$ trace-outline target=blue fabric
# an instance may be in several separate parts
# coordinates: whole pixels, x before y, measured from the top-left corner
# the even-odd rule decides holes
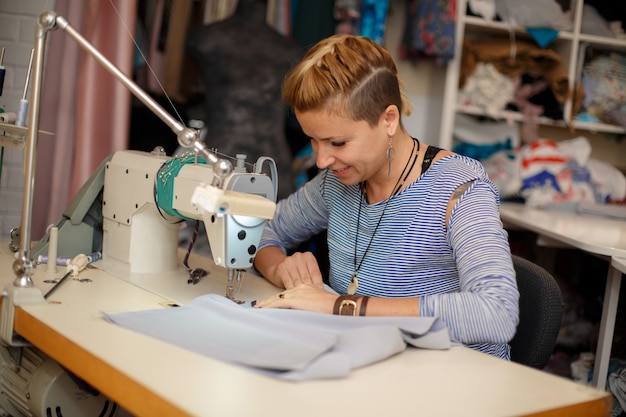
[[[559,31],[554,29],[548,28],[536,28],[528,27],[527,31],[535,41],[541,48],[545,48],[551,44],[553,40],[557,38]]]
[[[116,314],[103,313],[105,318],[118,325],[206,356],[243,366],[270,376],[288,380],[301,380],[345,377],[353,369],[377,362],[405,350],[409,346],[432,349],[448,349],[452,343],[446,326],[439,319],[420,317],[365,317],[339,316],[294,310],[251,308],[249,304],[239,305],[219,295],[209,294],[197,298],[188,305],[183,307]]]
[[[555,174],[547,170],[543,170],[534,175],[530,176],[523,179],[522,185],[522,189],[530,189],[537,188],[550,187],[559,193],[563,192],[560,187]]]
[[[486,144],[474,144],[466,142],[460,142],[453,148],[454,152],[479,160],[487,159],[496,153],[505,150],[512,150],[513,146],[510,138],[506,138],[505,142],[501,142]]]
[[[362,5],[360,34],[371,39],[382,46],[384,39],[388,4],[388,0],[364,0]]]

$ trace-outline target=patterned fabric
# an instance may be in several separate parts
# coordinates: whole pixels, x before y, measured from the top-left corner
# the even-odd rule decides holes
[[[626,55],[622,55],[617,53],[610,53],[612,54],[599,56],[584,66],[582,77],[587,89],[583,105],[584,104],[588,112],[597,117],[601,117],[607,112],[611,110],[615,110],[619,113],[626,113],[622,110],[626,105]]]
[[[448,326],[454,339],[478,350],[509,359],[508,342],[514,334],[518,317],[518,295],[507,237],[500,221],[497,190],[480,164],[472,159],[457,155],[442,158],[417,180],[390,200],[372,204],[363,203],[360,214],[356,262],[360,263],[383,211],[384,216],[359,271],[359,287],[356,294],[391,298],[420,297],[421,316],[440,317]],[[330,285],[337,292],[345,294],[355,267],[355,247],[357,218],[361,195],[358,186],[345,186],[331,173],[325,171],[316,176],[291,197],[279,203],[273,220],[268,223],[259,247],[274,245],[286,250],[327,228],[330,265]],[[459,186],[469,182],[473,183],[459,201],[450,216],[449,227],[444,224],[449,197]]]
[[[621,201],[626,197],[626,176],[618,169],[610,164],[590,157],[592,148],[588,139],[582,136],[558,142],[542,139],[511,150],[497,152],[482,162],[490,178],[496,185],[502,198],[522,198],[527,205],[535,207],[549,206],[553,205],[572,208],[579,203],[604,204],[612,200]]]
[[[387,13],[389,5],[387,0],[336,0],[334,7],[334,15],[337,22],[336,33],[340,33],[365,36],[383,46],[386,25]]]
[[[407,4],[407,14],[406,25],[401,46],[400,54],[404,59],[418,58],[423,56],[434,57],[438,64],[445,64],[454,56],[455,34],[456,0],[409,0]]]

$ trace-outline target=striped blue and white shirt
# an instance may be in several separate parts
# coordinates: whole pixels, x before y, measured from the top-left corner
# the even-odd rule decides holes
[[[286,251],[327,228],[330,268],[330,286],[339,293],[346,293],[352,275],[356,268],[354,260],[357,222],[359,226],[356,262],[358,266],[384,209],[384,215],[359,270],[357,295],[392,298],[420,297],[420,315],[440,317],[447,325],[454,339],[470,347],[507,359],[511,358],[508,342],[514,335],[518,319],[518,293],[507,234],[500,221],[498,191],[478,161],[459,155],[452,155],[439,159],[418,179],[389,200],[369,204],[363,201],[358,222],[360,195],[359,185],[345,186],[331,172],[323,171],[288,198],[279,203],[274,217],[265,228],[260,247],[276,246]],[[450,196],[460,185],[472,183],[454,207],[447,228],[445,219]]]

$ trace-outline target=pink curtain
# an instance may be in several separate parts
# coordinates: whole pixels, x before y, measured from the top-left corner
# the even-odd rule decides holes
[[[39,239],[45,233],[47,226],[57,221],[76,193],[102,161],[106,157],[115,151],[127,148],[130,118],[131,94],[101,66],[68,36],[58,30],[48,34],[49,44],[46,54],[46,70],[43,90],[40,129],[54,132],[55,136],[39,136],[32,231],[34,239]],[[134,35],[136,18],[136,0],[56,0],[56,12],[67,19],[69,23],[125,74],[130,76],[132,72],[134,45],[132,39]]]

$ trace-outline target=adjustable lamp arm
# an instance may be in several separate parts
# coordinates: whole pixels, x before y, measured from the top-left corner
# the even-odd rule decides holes
[[[32,212],[34,189],[36,150],[36,142],[39,125],[45,44],[48,31],[61,29],[77,42],[79,46],[94,58],[168,126],[177,136],[178,143],[183,147],[192,149],[203,154],[214,167],[213,171],[215,175],[214,183],[221,186],[221,180],[227,177],[232,171],[232,166],[230,162],[216,157],[214,153],[210,152],[199,138],[198,132],[185,126],[174,118],[143,90],[105,57],[72,27],[65,18],[58,16],[53,12],[44,12],[39,16],[35,34],[35,45],[33,63],[33,73],[31,93],[31,109],[28,120],[28,127],[26,135],[24,171],[25,177],[22,213],[22,220],[20,230],[20,255],[12,265],[17,278],[13,282],[14,287],[29,288],[34,286],[31,278],[34,268],[34,264],[30,257]]]

